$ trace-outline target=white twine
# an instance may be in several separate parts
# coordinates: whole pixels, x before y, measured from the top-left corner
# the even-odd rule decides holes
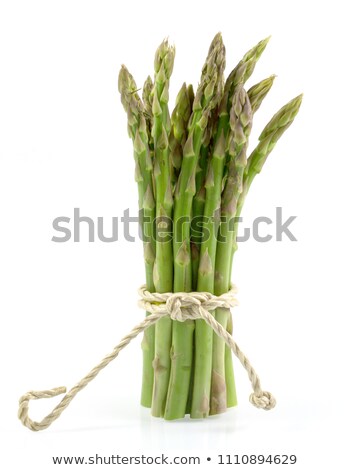
[[[217,335],[223,339],[239,360],[247,372],[252,386],[253,391],[248,400],[259,409],[270,410],[275,406],[276,402],[272,394],[261,389],[260,380],[257,374],[247,358],[239,348],[233,338],[214,317],[210,312],[220,307],[230,309],[238,304],[235,296],[236,290],[234,285],[227,293],[217,296],[206,292],[178,293],[151,293],[146,290],[146,286],[142,286],[139,290],[140,295],[139,306],[150,313],[144,320],[133,328],[115,347],[111,353],[104,357],[100,363],[96,366],[70,390],[66,392],[66,387],[60,387],[42,391],[31,391],[20,397],[18,416],[24,426],[33,431],[39,431],[48,428],[61,414],[68,406],[75,396],[93,380],[98,374],[103,369],[118,356],[119,352],[123,349],[136,337],[150,326],[154,324],[162,317],[169,316],[173,320],[183,322],[187,320],[195,320],[202,319],[210,326]],[[28,416],[29,406],[29,401],[57,396],[64,393],[66,393],[62,400],[44,419],[39,422],[34,421]]]

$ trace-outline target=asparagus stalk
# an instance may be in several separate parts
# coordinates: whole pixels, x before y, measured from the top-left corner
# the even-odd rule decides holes
[[[212,348],[213,346],[216,367],[212,372],[212,414],[224,411],[226,404],[226,399],[221,399],[221,395],[225,397],[225,375],[224,370],[219,376],[219,361],[224,365],[224,342],[215,337],[212,345],[213,332],[199,320],[196,326],[196,352],[194,386],[191,417],[197,417],[208,416],[210,406],[211,362]],[[247,53],[230,74],[225,85],[224,94],[219,111],[219,122],[215,141],[218,141],[219,136],[223,133],[225,141],[229,119],[229,115],[226,109],[227,103],[233,95],[239,83],[247,80],[251,75],[257,62],[268,42],[268,38],[259,43]],[[206,242],[201,244],[201,254],[200,254],[197,286],[198,290],[207,290],[212,292],[214,287],[214,270],[216,250],[216,241],[218,225],[214,220],[210,225],[209,236],[209,247]],[[223,175],[222,171],[215,190],[216,194],[221,191]],[[202,210],[201,205],[195,205],[196,215]],[[207,221],[204,216],[204,230],[208,231]],[[210,201],[213,196],[210,191],[206,189]],[[219,311],[219,320],[223,316],[223,312]],[[211,211],[211,205],[209,201],[207,210]],[[220,355],[223,349],[223,361]],[[212,246],[210,253],[207,249]],[[226,311],[225,317],[229,316]],[[206,193],[206,203],[208,198]],[[205,209],[207,219],[208,214]],[[200,346],[198,346],[198,338]]]
[[[233,358],[232,353],[229,347],[225,345],[224,363],[227,400],[227,407],[237,406],[237,400],[233,366]],[[261,106],[262,102],[267,95],[271,88],[275,79],[275,75],[273,75],[252,86],[247,93],[251,105],[252,113],[255,113]],[[227,331],[232,335],[233,329],[233,324],[231,310],[220,309],[216,311],[217,319],[224,327],[227,323]],[[223,278],[222,287],[218,286],[219,288],[218,292],[225,292],[225,285],[229,286],[232,269],[233,256],[232,255],[229,271],[220,273]],[[222,403],[222,407],[224,407],[224,396],[220,397],[216,389],[213,389],[211,394],[213,403],[213,407],[217,403]],[[220,351],[223,345],[221,341],[216,338],[213,348],[213,353],[214,357],[221,358],[221,353],[217,351],[217,346]],[[234,235],[233,250],[236,245],[236,235]]]
[[[206,197],[203,211],[204,215],[203,224],[204,222],[203,233],[207,224],[210,230],[205,239],[202,240],[198,271],[197,288],[202,290],[206,284],[209,287],[205,289],[211,291],[211,271],[214,265],[214,253],[213,242],[214,234],[218,225],[217,215],[218,203],[217,192],[220,195],[223,170],[225,158],[225,136],[223,132],[218,133],[213,154],[209,166],[205,183]],[[212,331],[204,321],[197,320],[195,330],[195,353],[193,387],[192,394],[191,412],[190,414],[192,418],[200,418],[208,415],[209,411],[210,396]],[[217,113],[216,109],[221,101],[223,92],[223,75],[224,63],[220,63],[216,86],[218,91],[214,96],[214,101],[212,105],[213,112]],[[212,43],[209,53],[216,50]],[[211,218],[208,224],[207,223],[207,218]],[[211,193],[213,197],[211,200]]]
[[[213,125],[208,127],[206,139],[201,148],[201,153],[206,153],[202,160],[203,169],[196,174],[200,181],[198,190],[193,202],[193,217],[192,236],[193,288],[213,292],[214,270],[210,270],[206,275],[206,262],[214,266],[217,231],[218,231],[220,198],[222,188],[223,168],[224,170],[228,115],[226,106],[227,100],[227,92],[222,98],[216,113],[217,123],[213,154],[209,158],[210,142],[210,137],[213,132]],[[199,417],[204,411],[204,404],[206,408],[205,414],[208,413],[209,399],[207,394],[207,399],[203,400],[201,393],[201,387],[206,387],[211,379],[211,331],[204,327],[204,332],[207,336],[202,338],[202,353],[197,363],[198,367],[193,371],[196,376],[197,384],[196,397],[193,390],[194,403],[191,417]],[[203,365],[209,360],[207,372]],[[207,175],[206,179],[202,181],[206,170]],[[195,412],[196,400],[198,408]],[[198,337],[202,334],[198,330]],[[204,233],[206,238],[202,239]]]
[[[216,141],[212,157],[209,163],[209,168],[205,184],[206,194],[206,198],[204,212],[203,227],[204,239],[201,244],[199,272],[198,273],[198,291],[214,292],[214,273],[216,249],[217,235],[219,224],[222,182],[226,151],[226,141],[223,129]],[[205,324],[199,322],[196,326],[196,331],[198,335],[196,339],[201,344],[196,343],[196,349],[200,349],[201,354],[198,354],[195,369],[194,383],[197,388],[194,387],[192,412],[191,416],[195,418],[204,417],[209,414],[210,404],[210,400],[212,357],[212,345],[213,331]],[[216,378],[212,374],[212,379],[217,383]]]
[[[228,151],[229,155],[228,175],[222,197],[221,226],[217,248],[215,283],[215,294],[219,295],[227,291],[229,287],[229,275],[231,236],[230,228],[231,220],[235,213],[236,202],[242,186],[242,179],[246,162],[246,149],[252,122],[252,112],[249,99],[242,85],[238,84],[232,99],[232,105],[230,111],[230,127]],[[211,400],[211,414],[223,412],[227,406],[227,399],[225,365],[225,343],[214,337]],[[216,309],[216,320],[221,323],[226,329],[230,313],[229,309]]]
[[[163,41],[156,52],[154,65],[155,69],[155,80],[152,95],[153,100],[152,104],[153,122],[152,132],[154,144],[155,159],[154,170],[156,197],[156,258],[154,266],[154,282],[156,290],[161,293],[173,291],[173,262],[172,241],[171,237],[173,201],[168,138],[171,126],[168,108],[168,97],[169,81],[173,68],[175,49],[169,45],[167,41]],[[170,372],[170,357],[172,322],[169,318],[165,317],[157,322],[155,329],[154,383],[152,403],[152,415],[161,418],[164,414]]]
[[[224,412],[227,406],[236,406],[236,396],[234,378],[233,373],[229,374],[230,367],[232,367],[232,358],[229,349],[226,354],[222,353],[228,348],[220,338],[214,335],[213,350],[213,362],[211,396],[211,414],[215,414]],[[229,115],[226,108],[232,101],[233,96],[239,85],[245,83],[252,74],[257,62],[261,56],[267,45],[269,37],[260,42],[246,53],[238,64],[229,75],[226,81],[224,90],[225,90],[220,112],[219,128],[227,129],[229,122]],[[274,76],[271,76],[250,88],[248,95],[251,105],[252,112],[257,111],[273,84]],[[231,315],[230,310],[220,309],[215,312],[217,321],[225,328],[228,319]],[[223,278],[231,274],[225,272],[228,268],[226,262],[222,265],[217,266],[217,271]],[[225,168],[223,180],[223,186],[225,186],[228,176],[228,168]],[[228,379],[223,380],[228,374]],[[225,367],[228,371],[225,375]],[[220,272],[222,268],[224,272]]]
[[[153,272],[155,256],[155,235],[154,231],[155,207],[152,176],[152,164],[149,152],[147,126],[142,103],[136,90],[137,88],[134,79],[125,66],[122,66],[119,76],[118,86],[121,94],[121,100],[128,116],[128,125],[129,133],[132,138],[134,146],[135,168],[135,178],[138,185],[138,190],[140,221],[143,237],[146,280],[146,284],[149,291],[153,292],[155,288],[153,280]],[[155,328],[153,326],[145,330],[142,342],[143,358],[143,367],[141,401],[142,406],[151,407],[153,383],[154,377],[152,362],[154,358]]]
[[[217,35],[203,68],[200,83],[193,104],[193,112],[190,121],[188,137],[183,150],[183,158],[175,195],[173,244],[174,256],[174,291],[192,291],[192,278],[190,248],[190,224],[193,198],[195,193],[195,185],[196,171],[200,150],[210,113],[218,103],[221,95],[222,77],[225,61],[225,52],[221,35]],[[172,340],[172,363],[171,376],[165,416],[166,419],[174,419],[184,417],[186,410],[189,390],[193,348],[193,336],[194,322],[188,321],[182,323],[174,321]]]
[[[214,335],[213,350],[213,362],[211,396],[211,415],[225,411],[227,406],[235,406],[237,402],[232,361],[232,355],[227,345],[218,337]],[[262,41],[247,53],[239,64],[232,72],[226,83],[226,89],[228,96],[248,79],[253,72],[254,66],[266,46],[268,39]],[[252,114],[258,110],[263,100],[268,93],[273,84],[275,76],[273,75],[250,88],[247,94],[251,105]],[[217,294],[226,292],[230,283],[231,263],[228,271],[227,264],[218,263],[215,282],[216,286],[215,290]],[[215,313],[217,321],[225,328],[228,322],[232,322],[230,310],[224,309],[217,309]],[[223,120],[230,119],[223,109],[221,115]],[[228,256],[221,253],[225,247],[219,248],[219,257]],[[227,182],[228,174],[225,177]]]
[[[155,290],[155,286],[153,280],[153,273],[155,258],[155,202],[153,188],[153,181],[151,172],[152,168],[152,164],[148,151],[148,141],[145,118],[142,118],[143,125],[137,133],[135,141],[135,152],[140,163],[143,187],[142,191],[139,190],[140,197],[144,198],[139,202],[142,209],[141,215],[142,219],[144,247],[144,256],[146,271],[146,282],[148,289],[150,285],[151,292]],[[142,344],[143,356],[143,370],[141,396],[141,403],[143,406],[150,407],[152,402],[152,396],[154,376],[153,369],[153,362],[155,351],[155,327],[144,333]]]

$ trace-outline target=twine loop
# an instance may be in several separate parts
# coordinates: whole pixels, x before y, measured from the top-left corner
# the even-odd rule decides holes
[[[93,380],[98,374],[103,369],[118,356],[119,352],[123,349],[136,337],[150,326],[154,324],[161,318],[168,316],[173,320],[183,322],[189,320],[204,320],[218,336],[222,338],[242,364],[248,374],[253,390],[249,398],[250,403],[256,407],[266,410],[274,408],[276,401],[273,395],[269,392],[262,390],[259,377],[247,358],[232,337],[215,318],[211,313],[217,308],[232,308],[238,304],[235,295],[236,289],[233,284],[228,292],[218,296],[206,292],[178,293],[150,293],[143,285],[139,290],[139,306],[149,313],[142,322],[135,326],[115,347],[111,353],[106,356],[84,377],[72,388],[66,394],[66,387],[60,387],[42,391],[31,391],[22,396],[19,401],[18,416],[24,426],[33,431],[43,430],[50,426],[68,406],[75,396]],[[28,414],[29,410],[29,401],[44,398],[50,398],[65,393],[60,402],[42,421],[38,422],[31,420]]]

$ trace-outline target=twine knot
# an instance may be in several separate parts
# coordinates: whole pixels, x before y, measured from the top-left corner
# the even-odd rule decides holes
[[[171,319],[176,321],[183,322],[187,320],[194,320],[199,318],[199,309],[201,302],[197,299],[183,293],[176,293],[166,299],[165,307]]]
[[[256,372],[233,338],[214,317],[210,312],[220,307],[230,309],[238,304],[235,296],[236,288],[232,285],[229,291],[219,296],[207,292],[175,293],[150,293],[143,285],[139,290],[140,299],[138,305],[149,313],[142,322],[135,326],[115,347],[112,352],[103,358],[100,363],[96,366],[72,388],[66,393],[66,387],[60,387],[49,390],[28,392],[20,398],[18,416],[23,425],[34,431],[46,429],[55,421],[68,406],[75,396],[93,380],[98,374],[103,369],[118,356],[119,352],[127,346],[135,337],[162,318],[168,316],[173,320],[183,322],[187,320],[193,320],[202,319],[213,329],[214,333],[224,340],[227,345],[239,360],[247,372],[254,392],[250,395],[249,400],[255,407],[267,410],[272,409],[276,403],[275,399],[271,393],[261,389],[260,380]],[[65,393],[59,404],[40,422],[32,421],[28,415],[30,400],[53,397]]]
[[[236,287],[232,285],[229,291],[219,296],[206,292],[187,292],[165,293],[149,292],[144,285],[139,288],[139,307],[152,314],[162,315],[160,316],[168,315],[173,320],[183,322],[187,320],[194,320],[204,318],[206,312],[210,312],[220,307],[229,309],[239,304],[235,296],[236,292]]]
[[[262,391],[261,393],[251,393],[250,397],[249,398],[250,403],[254,405],[255,407],[260,408],[266,410],[270,410],[275,407],[276,403],[276,401],[274,397],[270,392],[266,391]]]

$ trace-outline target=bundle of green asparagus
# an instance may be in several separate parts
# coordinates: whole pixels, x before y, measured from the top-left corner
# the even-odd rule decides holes
[[[204,291],[220,296],[230,288],[233,257],[235,252],[238,221],[246,195],[254,178],[261,170],[270,152],[297,115],[302,99],[301,95],[290,101],[276,113],[260,134],[258,144],[247,158],[247,152],[253,117],[271,88],[274,80],[273,75],[261,81],[246,91],[244,87],[267,44],[267,38],[247,52],[225,80],[225,49],[221,34],[217,34],[211,43],[195,95],[191,85],[183,84],[177,96],[175,107],[171,115],[169,111],[169,85],[176,50],[165,41],[157,48],[154,64],[154,80],[150,76],[146,79],[140,99],[135,81],[125,66],[121,68],[118,84],[122,103],[128,118],[128,132],[134,143],[135,177],[138,186],[140,221],[143,237],[147,289],[152,293]],[[179,322],[164,317],[146,331],[142,342],[143,366],[141,405],[151,407],[152,415],[170,420],[184,417],[187,413],[192,418],[202,418],[223,412],[237,403],[231,351],[203,320]],[[231,334],[233,326],[229,309],[217,309],[214,313],[216,320]]]

